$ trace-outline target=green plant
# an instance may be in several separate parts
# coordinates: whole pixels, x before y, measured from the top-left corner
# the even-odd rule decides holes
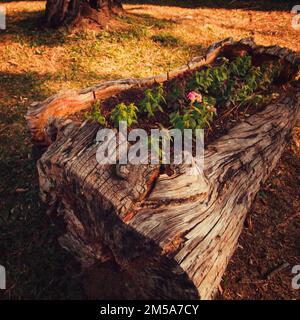
[[[239,77],[245,77],[249,71],[252,65],[252,57],[248,55],[243,55],[245,56],[240,56],[238,57],[233,61],[229,64],[229,71],[231,74],[231,75]]]
[[[252,91],[256,90],[261,83],[263,75],[263,74],[260,67],[251,67],[253,68],[249,69],[247,74],[243,77],[245,84],[250,88],[254,90]]]
[[[183,103],[185,95],[185,86],[177,83],[172,83],[172,84],[169,89],[169,92],[166,98],[166,102],[169,108],[175,110],[179,108]]]
[[[155,113],[159,110],[159,111],[164,112],[162,106],[161,107],[162,102],[166,105],[166,101],[164,95],[164,90],[162,85],[160,83],[160,85],[152,89],[148,89],[145,91],[145,95],[144,97],[139,104],[139,105],[141,112],[146,113],[148,117],[153,117]]]
[[[239,57],[230,62],[226,59],[223,59],[223,64],[213,68],[209,68],[196,72],[194,77],[189,85],[189,90],[195,90],[206,93],[208,95],[214,97],[217,101],[218,105],[223,105],[228,103],[237,104],[252,104],[257,105],[264,100],[264,96],[260,94],[255,96],[256,90],[267,90],[272,83],[279,75],[281,71],[281,67],[279,63],[273,63],[265,64],[260,67],[252,66],[252,57],[246,54],[245,56]]]
[[[213,68],[209,68],[196,72],[194,78],[190,84],[190,89],[195,90],[195,89],[202,92],[215,96],[219,96],[223,94],[225,84],[229,78],[229,70],[226,62],[218,67]]]
[[[86,120],[92,120],[97,122],[102,125],[104,125],[106,124],[106,120],[104,116],[102,115],[101,110],[100,101],[97,101],[92,107],[90,112],[88,113],[87,111],[84,115]]]
[[[213,79],[211,75],[211,69],[208,68],[200,71],[196,71],[195,74],[194,79],[190,82],[189,87],[190,90],[198,90],[207,93],[211,85],[212,85]]]
[[[184,109],[181,114],[179,111],[175,112],[170,115],[170,121],[174,128],[183,129],[202,129],[206,127],[210,127],[210,123],[212,122],[213,118],[216,113],[216,110],[214,106],[216,102],[214,98],[210,97],[204,97],[201,103],[196,101],[191,102],[189,107]]]
[[[150,151],[151,149],[151,154],[153,151],[153,156],[155,156],[158,160],[160,163],[164,156],[164,152],[161,146],[161,139],[156,139],[151,136],[148,139],[148,147]]]
[[[159,124],[161,132],[159,133],[162,135],[156,136],[148,136],[146,140],[148,144],[147,146],[153,155],[157,158],[160,163],[162,162],[166,155],[165,151],[163,147],[163,142],[172,144],[173,140],[173,138],[170,134],[169,130],[163,126],[164,125]]]
[[[273,64],[263,64],[261,68],[263,76],[262,80],[263,84],[263,85],[267,86],[271,84],[273,82],[279,77],[282,70],[282,67],[280,63],[278,62],[277,62]]]
[[[247,73],[242,78],[239,87],[237,84],[234,94],[232,94],[232,102],[235,103],[246,104],[256,106],[269,99],[267,94],[257,94],[256,91],[259,90],[267,90],[272,83],[279,75],[281,71],[281,68],[279,64],[275,64],[273,65],[262,65],[261,67],[257,67],[253,66],[249,68]]]
[[[127,122],[129,128],[132,124],[137,123],[137,113],[138,109],[134,103],[130,103],[129,105],[123,104],[125,103],[121,103],[117,105],[116,105],[111,114],[111,120],[113,123],[114,128],[119,126],[119,122],[123,121]]]

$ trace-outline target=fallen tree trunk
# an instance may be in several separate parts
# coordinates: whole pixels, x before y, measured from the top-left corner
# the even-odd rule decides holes
[[[84,108],[91,102],[86,95],[106,95],[114,86],[111,82],[64,99],[59,96],[49,99],[29,112],[29,125],[37,142],[51,144],[38,162],[38,168],[42,200],[48,204],[51,211],[58,213],[65,223],[64,233],[60,239],[62,246],[74,253],[86,268],[96,263],[113,260],[130,275],[127,285],[127,297],[162,299],[208,299],[214,295],[230,258],[234,251],[247,213],[257,192],[277,163],[288,141],[292,129],[300,112],[300,90],[296,90],[235,126],[225,135],[210,144],[205,151],[204,171],[196,175],[188,175],[194,168],[181,167],[170,176],[160,172],[160,165],[127,165],[127,178],[122,180],[117,174],[116,165],[99,165],[95,156],[98,147],[94,142],[100,124],[88,122],[81,124],[54,122],[59,135],[53,139],[42,129],[49,118],[49,113],[62,115],[71,113],[69,105],[76,105],[73,109]],[[299,69],[300,58],[286,49],[259,47],[250,41],[244,41],[251,49],[286,60],[294,71]],[[198,65],[218,56],[219,49],[229,44],[227,40],[214,46],[206,58],[197,60]],[[137,80],[117,82],[121,89],[140,84]],[[150,83],[153,79],[142,80]]]

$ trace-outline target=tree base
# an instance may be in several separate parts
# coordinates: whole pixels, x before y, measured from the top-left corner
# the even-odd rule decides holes
[[[103,27],[107,26],[109,22],[115,14],[120,14],[123,10],[122,6],[120,1],[110,0],[104,0],[100,1],[94,0],[87,1],[77,0],[48,0],[46,4],[45,20],[44,21],[45,26],[55,28],[65,25],[72,25],[77,24],[83,19],[89,19]]]

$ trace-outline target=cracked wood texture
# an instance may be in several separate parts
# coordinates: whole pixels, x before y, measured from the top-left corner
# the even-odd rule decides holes
[[[58,127],[58,135],[38,162],[38,169],[42,199],[64,224],[60,241],[61,245],[75,254],[86,269],[94,264],[112,260],[123,270],[127,271],[126,298],[179,299],[209,299],[214,296],[230,258],[234,251],[247,213],[260,186],[267,178],[279,159],[287,143],[292,129],[300,112],[300,91],[295,90],[233,128],[225,135],[208,145],[205,151],[204,170],[196,175],[190,175],[195,167],[182,167],[171,176],[161,173],[159,165],[127,166],[127,179],[121,179],[116,173],[116,165],[101,165],[97,163],[95,137],[100,125],[88,121],[81,124],[68,123]],[[288,50],[277,47],[258,47],[250,39],[244,39],[241,43],[258,52],[284,59],[298,70],[299,57]],[[55,98],[39,106],[43,113],[47,104],[52,108]]]

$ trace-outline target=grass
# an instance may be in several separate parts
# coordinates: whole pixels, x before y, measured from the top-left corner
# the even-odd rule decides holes
[[[152,36],[151,39],[155,42],[160,44],[163,46],[167,46],[172,47],[181,45],[179,39],[175,37],[171,34],[167,33],[160,33],[162,34],[157,34]]]
[[[37,22],[44,9],[45,1],[20,1],[18,2],[3,2],[7,10],[7,31],[1,31],[0,50],[0,216],[0,263],[6,267],[8,275],[8,290],[2,293],[4,298],[22,299],[27,298],[43,299],[48,298],[78,298],[82,296],[80,277],[73,276],[74,263],[72,259],[56,242],[57,232],[39,200],[38,193],[38,186],[34,163],[30,156],[31,145],[24,118],[27,108],[32,101],[41,100],[63,88],[81,88],[95,84],[104,80],[129,77],[150,76],[164,72],[181,65],[193,56],[202,54],[207,46],[213,42],[231,36],[237,39],[253,35],[258,43],[266,45],[278,44],[300,51],[299,33],[291,28],[291,14],[287,11],[277,12],[275,4],[272,11],[239,9],[235,6],[230,7],[226,5],[214,8],[199,5],[195,8],[174,5],[174,1],[168,1],[168,6],[156,5],[155,1],[144,1],[145,4],[126,4],[127,15],[118,19],[112,29],[104,30],[82,28],[71,30],[42,30],[37,27]]]

